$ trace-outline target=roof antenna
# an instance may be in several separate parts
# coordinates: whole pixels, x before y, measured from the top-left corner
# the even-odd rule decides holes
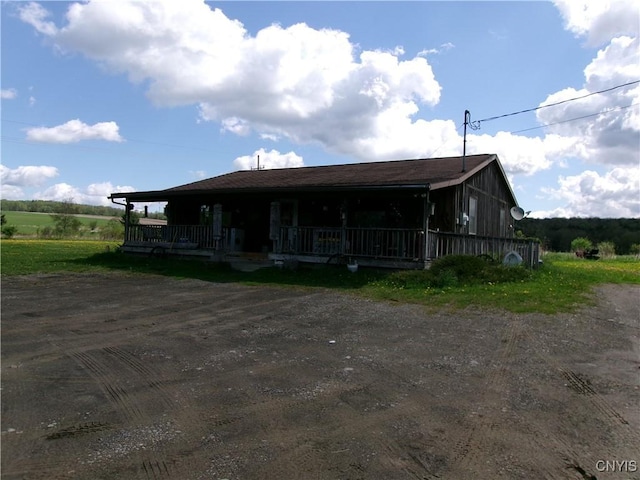
[[[463,144],[462,167],[462,172],[466,172],[466,146],[467,124],[474,130],[480,129],[480,122],[472,122],[469,110],[465,110],[464,115],[464,121]]]
[[[263,164],[263,166],[260,165],[260,157],[261,156],[257,155],[257,168],[254,169],[252,166],[252,170],[260,170],[265,168]]]

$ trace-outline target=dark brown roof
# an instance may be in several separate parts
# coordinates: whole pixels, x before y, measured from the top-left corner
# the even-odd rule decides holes
[[[465,172],[462,171],[462,157],[455,157],[359,163],[323,166],[243,171],[238,171],[159,191],[123,193],[112,194],[111,198],[127,198],[142,201],[160,201],[176,195],[213,191],[222,192],[293,190],[343,188],[367,188],[406,187],[410,186],[423,187],[428,184],[432,190],[459,184],[494,161],[502,168],[496,155],[490,154],[465,156]]]
[[[421,185],[430,184],[434,186],[440,183],[456,182],[481,167],[490,160],[494,159],[495,155],[475,155],[466,157],[466,171],[462,172],[462,157],[360,163],[324,166],[242,171],[238,171],[168,189],[167,192],[215,190],[234,190],[251,189],[251,190],[326,187],[364,187]]]

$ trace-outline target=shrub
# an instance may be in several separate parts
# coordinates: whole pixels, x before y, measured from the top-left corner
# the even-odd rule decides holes
[[[600,242],[597,246],[600,255],[604,257],[611,257],[615,256],[615,244],[612,242]]]
[[[55,225],[54,230],[55,235],[61,238],[68,236],[72,236],[78,233],[83,223],[76,217],[71,214],[60,213],[62,214],[52,214],[50,215]]]
[[[3,226],[1,231],[5,238],[10,239],[16,234],[18,230],[16,226],[8,225],[4,225],[6,226]]]
[[[103,240],[122,240],[124,235],[124,226],[119,220],[113,219],[100,229],[100,238]]]
[[[388,284],[393,288],[402,289],[442,288],[476,284],[517,282],[531,279],[532,272],[524,266],[505,266],[497,262],[491,257],[487,255],[478,256],[464,255],[452,255],[439,258],[433,262],[429,270],[414,270],[394,272],[387,277]]]
[[[453,287],[459,285],[459,280],[455,272],[451,269],[445,269],[437,271],[434,275],[432,273],[430,285],[435,288],[440,288]]]
[[[592,249],[592,242],[588,239],[584,237],[579,237],[574,239],[571,243],[571,247],[570,247],[572,252],[581,252]]]
[[[468,255],[450,255],[435,260],[431,266],[430,270],[435,278],[444,275],[451,279],[451,274],[443,274],[444,271],[451,271],[461,283],[466,283],[472,279],[481,277],[483,271],[489,263],[484,257],[480,257]]]
[[[54,235],[54,231],[52,227],[50,226],[46,226],[38,230],[37,234],[39,238],[49,239],[53,237]]]

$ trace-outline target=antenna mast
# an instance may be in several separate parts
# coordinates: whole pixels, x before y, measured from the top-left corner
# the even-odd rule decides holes
[[[466,142],[467,126],[469,122],[470,118],[470,112],[467,110],[465,110],[464,115],[464,120],[463,143],[462,166],[462,172],[466,172]]]
[[[466,146],[467,138],[466,140],[467,132],[467,125],[474,130],[478,130],[480,127],[480,122],[471,122],[471,116],[469,110],[465,110],[464,115],[464,120],[463,143],[462,166],[462,172],[466,172]]]
[[[252,167],[251,166],[251,170],[258,170],[264,169],[264,166],[261,166],[260,163],[260,157],[261,156],[257,155],[257,166],[256,168]]]

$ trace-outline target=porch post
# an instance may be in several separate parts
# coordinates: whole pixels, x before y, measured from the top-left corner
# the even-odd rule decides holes
[[[341,222],[341,230],[340,243],[341,241],[340,251],[343,256],[347,253],[348,247],[348,243],[346,238],[347,216],[347,201],[343,200],[340,210]]]
[[[125,229],[124,234],[125,243],[129,241],[130,239],[129,235],[130,229],[130,212],[133,207],[134,206],[130,203],[128,198],[127,198],[125,210],[125,214],[124,229]]]
[[[430,183],[425,185],[426,192],[421,196],[424,198],[423,207],[423,226],[424,234],[423,239],[424,243],[423,250],[423,261],[426,268],[429,257],[430,250],[429,243],[429,219],[430,207],[429,203]]]
[[[281,253],[282,249],[281,232],[281,215],[280,202],[276,201],[272,201],[270,207],[270,225],[269,236],[273,243],[273,253]]]
[[[222,227],[222,206],[219,202],[213,205],[213,219],[212,226],[214,241],[214,250],[221,250]]]

